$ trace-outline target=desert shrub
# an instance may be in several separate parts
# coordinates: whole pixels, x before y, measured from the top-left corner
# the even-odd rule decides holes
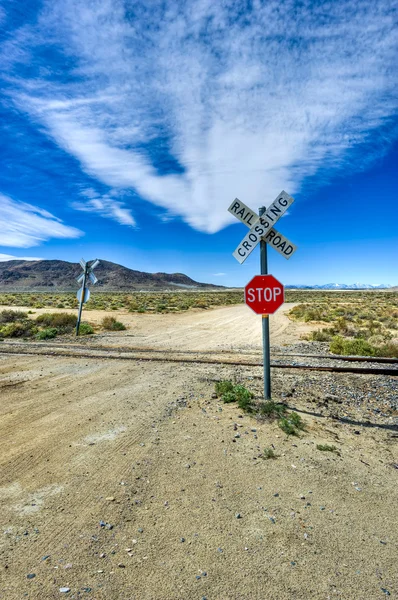
[[[215,387],[215,391],[218,396],[220,396],[228,392],[232,391],[234,386],[233,385],[232,381],[228,380],[224,380],[216,382]]]
[[[196,308],[207,309],[209,307],[207,302],[204,300],[199,300],[195,303],[194,307]]]
[[[287,409],[285,405],[277,403],[273,401],[268,401],[260,404],[259,411],[260,415],[271,418],[278,418],[284,416],[286,413]]]
[[[398,358],[398,344],[392,341],[389,341],[381,345],[380,344],[381,339],[378,335],[374,341],[377,341],[377,345],[373,345],[364,339],[360,338],[349,340],[339,336],[335,336],[330,346],[330,351],[335,354],[347,355],[370,356],[391,357]]]
[[[298,432],[295,426],[288,419],[284,417],[278,421],[278,425],[282,431],[283,431],[288,435],[298,435]]]
[[[381,357],[389,357],[398,358],[398,344],[393,342],[389,342],[385,344],[384,344],[378,348],[377,349],[377,355]]]
[[[352,336],[356,333],[355,332],[352,328],[349,327],[347,321],[345,317],[341,316],[335,321],[332,328],[331,329],[341,334],[348,336]]]
[[[55,338],[58,332],[59,331],[55,328],[47,328],[38,332],[36,337],[40,340],[43,340]]]
[[[338,449],[334,445],[322,444],[317,444],[316,448],[321,451],[335,452],[338,453]]]
[[[369,340],[369,339],[372,335],[372,333],[368,328],[360,327],[355,333],[355,338],[365,340]]]
[[[37,330],[34,323],[30,319],[22,322],[19,321],[8,323],[0,327],[0,336],[4,338],[13,337],[29,337],[35,334]]]
[[[115,317],[107,316],[102,319],[102,326],[104,329],[114,331],[125,330],[126,328],[124,324],[118,321],[117,321]]]
[[[75,315],[67,313],[45,313],[36,317],[36,323],[37,323],[46,327],[50,327],[57,328],[58,332],[64,333],[71,332],[75,327],[77,322],[77,318]]]
[[[27,319],[28,319],[28,313],[22,311],[4,310],[0,312],[0,324],[5,323],[12,323],[17,321],[21,322]]]
[[[94,329],[93,328],[90,324],[84,322],[80,324],[79,330],[79,334],[82,335],[89,335],[94,333]]]
[[[159,312],[165,312],[167,309],[167,304],[163,303],[161,303],[156,306],[156,311]]]
[[[272,459],[276,458],[276,456],[274,450],[271,448],[264,448],[263,452],[261,456],[262,458],[267,459]]]
[[[131,301],[127,303],[128,311],[131,312],[138,311],[140,304],[136,301]]]
[[[221,397],[224,403],[232,403],[236,401],[236,397],[233,391],[228,391],[223,394],[222,397]]]
[[[398,329],[398,317],[393,318],[387,317],[384,320],[384,325],[386,328],[393,329]]]
[[[252,401],[254,394],[249,390],[242,385],[235,385],[233,389],[233,393],[235,396],[237,402],[240,409],[244,411],[251,412],[252,408]]]
[[[235,385],[229,380],[224,380],[216,383],[215,388],[217,395],[221,396],[222,402],[227,403],[237,402],[240,409],[248,412],[252,412],[252,401],[254,394],[242,385]]]
[[[314,307],[308,304],[299,304],[290,311],[289,315],[293,318],[307,322],[312,321],[318,321],[322,320],[322,313],[318,307]]]
[[[329,329],[324,329],[322,330],[318,329],[317,331],[313,331],[308,335],[308,339],[314,341],[323,342],[330,341],[332,337],[332,334]]]
[[[370,344],[366,340],[358,338],[350,340],[351,339],[345,339],[340,336],[335,336],[332,341],[330,345],[330,352],[335,354],[346,355],[350,355],[373,356],[376,354],[376,349]]]
[[[299,435],[300,430],[304,429],[304,423],[300,415],[294,412],[293,412],[282,418],[278,421],[278,426],[288,435]]]
[[[372,336],[367,340],[369,344],[373,345],[371,346],[379,347],[383,345],[385,341],[385,338],[381,335],[377,335],[377,334]]]
[[[289,414],[288,418],[291,423],[298,429],[304,429],[304,423],[301,417],[298,413],[293,412]]]

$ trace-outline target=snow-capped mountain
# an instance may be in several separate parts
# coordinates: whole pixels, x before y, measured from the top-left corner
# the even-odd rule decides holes
[[[356,290],[361,289],[365,290],[370,289],[388,289],[394,287],[389,284],[367,284],[359,283],[347,284],[329,283],[326,284],[318,285],[286,285],[285,288],[292,289],[311,289],[340,290]]]

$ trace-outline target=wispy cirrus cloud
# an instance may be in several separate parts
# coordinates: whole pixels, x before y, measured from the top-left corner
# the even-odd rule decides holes
[[[25,248],[36,246],[45,241],[54,238],[77,238],[83,235],[83,232],[73,227],[67,226],[49,212],[32,205],[26,203],[18,202],[0,193],[0,227],[1,235],[0,242],[2,246],[7,246],[21,248]]]
[[[190,0],[184,3],[110,0],[47,0],[35,24],[21,27],[8,42],[7,70],[11,99],[64,150],[74,156],[88,175],[115,190],[132,189],[142,198],[180,217],[197,230],[213,233],[232,221],[225,209],[236,195],[255,206],[271,200],[283,187],[294,195],[307,177],[322,170],[349,166],[350,151],[367,141],[374,131],[386,126],[396,110],[396,34],[393,1],[347,0],[340,2],[253,2],[251,9],[232,1]],[[86,202],[84,210],[94,210],[129,226],[135,222],[127,207],[101,193]],[[17,66],[28,61],[37,65],[36,71],[23,78],[17,76]],[[67,72],[56,64],[43,63],[43,49],[69,67]],[[397,133],[393,129],[386,134],[386,144]]]
[[[136,224],[135,220],[131,213],[131,209],[127,208],[122,202],[112,197],[112,195],[117,195],[117,192],[111,192],[108,194],[100,196],[94,189],[90,188],[83,191],[81,195],[87,197],[86,201],[77,201],[72,203],[72,207],[83,212],[94,212],[99,214],[104,217],[112,219],[123,225],[128,225],[134,227]]]

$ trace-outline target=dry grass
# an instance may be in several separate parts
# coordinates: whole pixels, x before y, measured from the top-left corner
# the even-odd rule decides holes
[[[85,310],[113,310],[124,309],[132,312],[147,313],[161,313],[185,311],[191,309],[206,309],[218,306],[233,305],[243,303],[243,291],[237,292],[173,292],[153,293],[135,292],[130,294],[101,292],[94,290],[89,301],[85,305]],[[57,294],[51,293],[2,293],[0,297],[0,305],[13,306],[28,306],[34,308],[43,308],[47,307],[60,308],[77,308],[78,303],[74,293],[61,293]]]
[[[377,356],[398,356],[398,347],[394,340],[398,335],[398,294],[393,292],[380,293],[366,292],[351,294],[330,294],[321,293],[317,296],[311,295],[312,301],[298,304],[288,313],[291,319],[328,325],[311,333],[307,338],[312,341],[330,341],[330,350],[337,354],[345,354]]]

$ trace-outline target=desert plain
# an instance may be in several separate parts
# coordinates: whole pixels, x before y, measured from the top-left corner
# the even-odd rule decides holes
[[[91,337],[47,340],[43,342],[3,341],[0,346],[0,600],[78,598],[93,600],[367,600],[398,597],[398,427],[398,388],[396,376],[333,373],[272,368],[273,398],[301,416],[305,427],[298,435],[285,435],[276,421],[241,411],[236,404],[225,404],[215,393],[215,383],[226,378],[253,391],[257,404],[262,401],[262,368],[243,363],[261,359],[261,319],[242,304],[174,314],[139,314],[120,309],[111,313],[127,326],[125,331],[101,332]],[[283,361],[286,355],[324,353],[322,345],[302,340],[315,325],[290,320],[287,314],[294,304],[287,303],[270,320],[273,361]],[[91,310],[85,317],[96,326],[106,312]],[[272,448],[276,458],[265,458],[264,448]],[[321,451],[316,446],[333,446],[335,451]],[[43,308],[34,313],[60,310]]]

